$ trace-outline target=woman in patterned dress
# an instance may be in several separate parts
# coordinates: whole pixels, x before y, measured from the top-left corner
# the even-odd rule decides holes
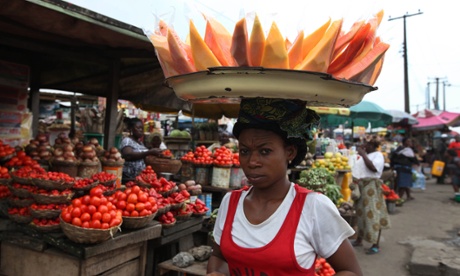
[[[358,148],[358,153],[361,158],[355,165],[353,172],[360,171],[359,176],[354,173],[353,178],[354,185],[357,185],[360,191],[360,198],[355,201],[355,207],[358,223],[357,239],[352,245],[357,246],[362,246],[362,239],[373,245],[365,252],[368,254],[374,254],[379,252],[379,243],[381,230],[391,227],[386,206],[381,187],[383,182],[380,178],[382,174],[384,166],[384,158],[382,153],[377,150],[381,143],[374,137],[362,146]]]
[[[120,147],[122,156],[126,160],[123,169],[123,174],[122,176],[123,182],[134,180],[137,175],[143,170],[145,169],[145,165],[144,158],[149,155],[153,155],[158,156],[161,154],[162,150],[158,148],[147,149],[143,143],[144,131],[143,124],[141,120],[137,118],[132,118],[128,123],[128,128],[130,131],[130,136],[124,138],[121,143]]]

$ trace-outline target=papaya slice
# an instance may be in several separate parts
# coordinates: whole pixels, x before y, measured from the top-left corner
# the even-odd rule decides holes
[[[235,26],[232,38],[232,44],[230,49],[232,56],[235,61],[237,66],[249,66],[249,47],[248,34],[246,20],[244,17],[238,21]]]
[[[288,52],[290,48],[291,48],[293,44],[286,36],[285,43],[286,49]]]
[[[222,65],[217,59],[201,37],[192,20],[190,20],[190,32],[189,30],[190,38],[190,44],[194,61],[195,63],[196,70],[201,71],[206,70],[210,67],[217,67]]]
[[[368,34],[366,38],[363,46],[360,52],[357,57],[359,59],[366,55],[373,48],[376,36],[376,33],[379,25],[382,20],[383,16],[383,10],[382,10],[372,17],[368,22],[371,26],[371,27]]]
[[[300,63],[302,60],[304,56],[302,56],[302,48],[304,36],[304,32],[305,31],[301,30],[294,41],[291,47],[289,48],[288,53],[289,63],[289,67],[290,69],[294,69],[296,65]]]
[[[180,73],[178,74],[184,74],[191,73],[196,71],[195,68],[188,58],[186,51],[185,51],[177,37],[174,35],[172,31],[168,30],[167,38],[168,42],[169,49],[171,56],[172,59],[175,65],[175,69]]]
[[[168,25],[162,20],[160,20],[159,23],[159,27],[157,32],[156,33],[156,34],[164,36],[167,36],[168,29]]]
[[[373,72],[375,68],[375,66],[383,56],[388,49],[389,48],[389,44],[382,42],[380,42],[366,55],[360,59],[354,59],[351,63],[341,70],[335,73],[334,76],[338,78],[342,78],[355,81],[363,82],[367,81],[372,77],[368,76],[368,80],[364,77],[369,74],[370,71]]]
[[[298,70],[303,70],[321,72],[326,72],[329,66],[331,61],[335,43],[338,35],[342,27],[343,19],[338,19],[331,23],[330,27],[328,29],[321,40],[319,42],[308,54],[301,63],[294,68]]]
[[[378,62],[375,65],[371,75],[368,79],[367,76],[363,76],[365,77],[359,81],[367,83],[372,86],[373,86],[377,80],[381,72],[383,65],[385,55],[382,55],[382,56]]]
[[[326,22],[321,26],[313,32],[304,38],[303,44],[302,47],[302,57],[306,57],[311,50],[315,47],[322,38],[329,27],[331,23],[331,19],[329,18],[327,22]]]
[[[235,66],[236,64],[233,58],[230,50],[232,42],[232,36],[222,24],[218,21],[211,17],[205,16],[206,20],[206,28],[204,40],[216,57],[223,66]]]
[[[265,43],[265,47],[261,62],[262,67],[270,68],[274,68],[289,69],[289,61],[287,51],[285,47],[285,40],[282,35],[276,23],[273,21]]]
[[[359,30],[356,35],[351,41],[346,48],[338,57],[333,60],[328,68],[327,72],[331,74],[338,71],[351,62],[353,59],[359,52],[366,38],[371,27],[369,23],[365,23]]]
[[[250,37],[249,42],[249,50],[250,66],[260,66],[265,47],[265,36],[263,30],[262,25],[257,15],[256,15]]]
[[[172,60],[169,49],[168,44],[167,37],[162,35],[154,34],[153,34],[149,36],[149,40],[151,41],[155,48],[156,54],[158,58],[159,62],[164,74],[165,78],[167,78],[171,76],[179,75],[179,72],[175,69],[173,60]]]
[[[338,36],[334,50],[333,59],[335,59],[347,46],[347,45],[355,36],[365,23],[365,22],[366,21],[362,20],[354,23],[348,32],[342,33]]]

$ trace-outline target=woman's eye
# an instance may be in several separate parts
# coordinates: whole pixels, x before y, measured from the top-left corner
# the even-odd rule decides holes
[[[249,152],[245,149],[240,149],[239,151],[240,155],[244,155],[248,153]]]
[[[270,153],[272,151],[269,149],[261,149],[260,152],[261,154],[266,155]]]

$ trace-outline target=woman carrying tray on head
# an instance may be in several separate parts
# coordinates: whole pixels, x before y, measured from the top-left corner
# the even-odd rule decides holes
[[[306,143],[312,124],[317,123],[319,118],[314,112],[306,108],[306,102],[294,100],[253,98],[242,100],[238,120],[233,129],[233,133],[239,141],[239,152],[241,166],[251,186],[245,189],[229,192],[222,200],[215,225],[213,251],[208,263],[207,272],[212,275],[315,275],[315,261],[318,255],[326,258],[338,275],[362,275],[354,250],[347,238],[355,232],[340,215],[337,208],[330,199],[322,194],[307,190],[289,181],[286,170],[299,164],[304,158],[307,151]]]
[[[143,124],[141,120],[137,118],[132,118],[128,123],[128,128],[130,132],[130,136],[124,138],[121,143],[120,147],[122,156],[125,160],[122,178],[123,182],[129,181],[134,179],[141,171],[145,169],[145,165],[144,158],[149,155],[160,156],[162,150],[158,148],[149,149],[144,145],[143,141],[144,133]]]

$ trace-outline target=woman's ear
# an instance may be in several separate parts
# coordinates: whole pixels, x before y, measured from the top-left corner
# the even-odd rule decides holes
[[[297,147],[293,145],[288,145],[286,149],[288,157],[288,160],[293,160],[297,155]]]

